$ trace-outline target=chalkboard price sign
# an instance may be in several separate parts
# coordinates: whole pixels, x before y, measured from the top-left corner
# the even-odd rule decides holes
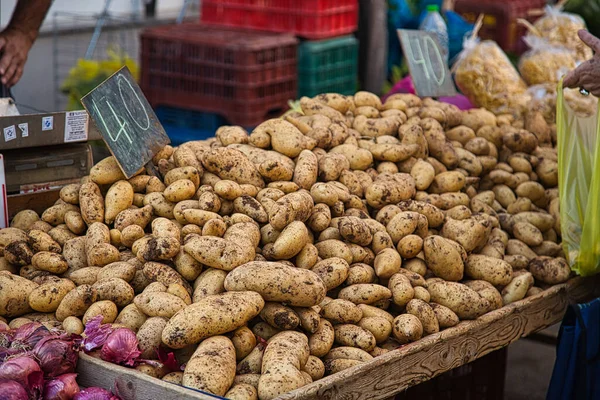
[[[452,96],[457,95],[450,72],[438,44],[437,39],[432,33],[418,30],[403,30],[399,29],[398,34],[404,55],[407,62],[413,83],[418,96],[427,97]]]
[[[127,67],[123,67],[103,82],[81,99],[83,104],[127,178],[131,177],[141,168],[151,161],[152,157],[166,145],[170,143],[169,139],[151,107]]]

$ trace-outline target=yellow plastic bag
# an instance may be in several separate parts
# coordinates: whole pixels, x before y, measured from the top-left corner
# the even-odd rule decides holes
[[[569,105],[565,102],[561,79],[557,95],[557,120],[559,184],[561,229],[564,250],[571,269],[580,275],[587,276],[600,272],[600,141],[599,108],[594,116],[586,117],[578,116]]]

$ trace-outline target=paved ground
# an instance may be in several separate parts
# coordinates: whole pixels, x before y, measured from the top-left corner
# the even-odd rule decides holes
[[[505,384],[505,400],[544,400],[552,373],[555,357],[555,347],[551,345],[537,343],[530,340],[521,339],[510,346],[508,352],[508,359]],[[559,325],[558,324],[543,332],[557,336]]]

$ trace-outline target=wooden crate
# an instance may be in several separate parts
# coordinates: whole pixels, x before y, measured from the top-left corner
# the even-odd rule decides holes
[[[388,399],[404,390],[448,371],[466,364],[507,346],[520,338],[559,322],[562,318],[570,301],[581,302],[600,296],[600,276],[586,278],[575,278],[564,284],[554,286],[539,294],[491,312],[473,321],[465,321],[454,327],[432,335],[376,358],[371,361],[343,371],[281,396],[277,400],[337,400],[341,399],[364,400]],[[135,370],[114,365],[82,354],[77,370],[80,383],[85,386],[100,386],[117,390],[123,400],[138,400],[151,399],[172,400],[187,399],[210,400],[220,397],[188,389],[149,377]]]

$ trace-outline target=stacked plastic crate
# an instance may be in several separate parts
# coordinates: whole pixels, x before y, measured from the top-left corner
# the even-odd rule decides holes
[[[297,40],[292,34],[277,34],[211,26],[196,23],[153,27],[144,31],[141,36],[141,87],[171,139],[172,143],[176,145],[186,141],[203,139],[214,136],[217,128],[225,123],[249,127],[255,126],[271,116],[278,116],[287,109],[288,100],[297,98]]]
[[[202,0],[201,22],[214,25],[293,34],[301,39],[298,49],[298,96],[313,96],[320,93],[333,92],[352,95],[356,90],[358,67],[358,43],[352,34],[357,29],[358,15],[358,0]]]

